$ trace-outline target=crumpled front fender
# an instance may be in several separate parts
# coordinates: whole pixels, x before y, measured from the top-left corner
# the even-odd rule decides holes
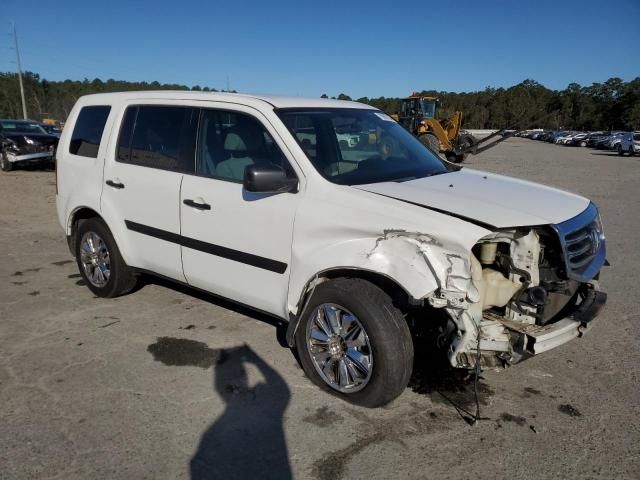
[[[470,249],[463,245],[448,243],[428,234],[400,229],[389,229],[381,232],[378,236],[362,237],[328,245],[317,249],[310,255],[294,251],[292,262],[292,273],[288,301],[288,310],[294,314],[298,313],[300,301],[315,278],[330,270],[345,269],[363,270],[388,277],[404,289],[412,299],[421,300],[437,291],[441,293],[444,304],[463,303],[465,299],[476,302],[477,291],[471,282],[470,263]]]

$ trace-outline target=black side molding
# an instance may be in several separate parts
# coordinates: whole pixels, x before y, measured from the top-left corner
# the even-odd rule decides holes
[[[286,263],[217,245],[186,237],[170,232],[131,221],[125,219],[125,224],[128,229],[135,232],[180,245],[184,247],[199,251],[269,271],[280,274],[284,273],[288,266]]]

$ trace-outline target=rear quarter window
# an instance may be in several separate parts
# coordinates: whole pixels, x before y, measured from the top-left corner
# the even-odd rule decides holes
[[[76,121],[69,146],[69,153],[80,156],[95,158],[97,157],[99,148],[105,125],[111,109],[111,106],[88,106],[82,108]]]

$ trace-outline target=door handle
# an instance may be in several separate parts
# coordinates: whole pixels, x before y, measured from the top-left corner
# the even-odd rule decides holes
[[[109,186],[118,189],[124,189],[125,187],[125,185],[119,182],[116,182],[112,180],[108,180],[104,183]]]
[[[201,210],[211,210],[211,206],[209,204],[205,203],[200,203],[195,201],[191,199],[187,199],[183,200],[183,202],[187,206]]]

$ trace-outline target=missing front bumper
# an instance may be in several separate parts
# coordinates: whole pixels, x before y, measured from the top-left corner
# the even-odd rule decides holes
[[[555,348],[581,336],[590,323],[597,317],[606,303],[607,294],[599,289],[596,282],[589,284],[582,300],[573,312],[568,316],[555,322],[541,326],[537,325],[517,325],[513,322],[504,325],[522,337],[518,343],[523,346],[526,353],[536,355]]]

